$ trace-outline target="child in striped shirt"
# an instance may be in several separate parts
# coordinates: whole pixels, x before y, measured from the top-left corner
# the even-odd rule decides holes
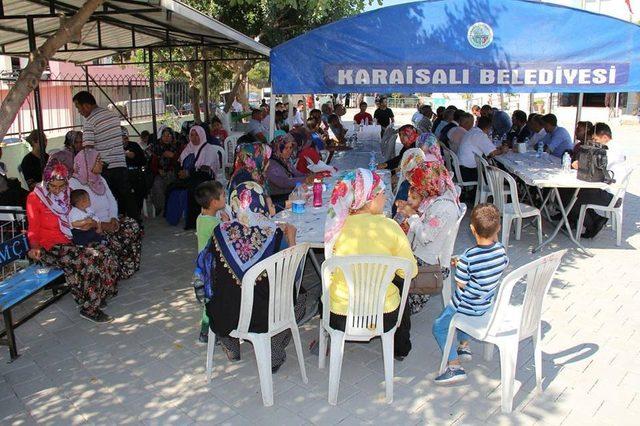
[[[498,233],[500,229],[500,214],[498,210],[493,204],[484,203],[478,205],[472,210],[470,227],[477,244],[473,247],[466,250],[456,263],[455,274],[456,288],[451,301],[435,321],[432,330],[434,336],[442,351],[445,345],[450,323],[454,314],[477,316],[483,315],[490,309],[498,287],[502,274],[509,262],[504,247],[498,240]],[[459,343],[457,349],[452,345],[448,360],[447,370],[435,379],[436,384],[452,384],[466,380],[466,373],[459,362],[471,360],[471,352],[468,347],[469,339],[468,335],[458,330],[457,335]]]

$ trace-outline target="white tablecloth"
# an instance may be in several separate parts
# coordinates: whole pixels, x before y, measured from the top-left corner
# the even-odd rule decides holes
[[[543,187],[570,188],[593,188],[602,189],[607,188],[607,184],[600,182],[589,182],[577,179],[577,170],[572,170],[566,173],[562,169],[560,159],[545,152],[539,159],[535,152],[519,153],[510,152],[505,154],[494,157],[494,159],[503,165],[510,172],[516,175],[526,183],[531,186]]]
[[[282,211],[275,216],[274,220],[278,222],[285,222],[294,225],[297,229],[297,242],[303,242],[310,243],[317,247],[323,246],[325,220],[327,212],[329,199],[334,186],[339,177],[339,175],[329,179],[325,179],[326,189],[323,195],[323,205],[320,207],[313,207],[311,201],[307,201],[305,213],[299,214],[293,213],[290,209]],[[382,170],[381,173],[386,186],[387,202],[385,206],[385,214],[389,215],[393,201],[393,195],[391,189],[391,177],[390,172]]]

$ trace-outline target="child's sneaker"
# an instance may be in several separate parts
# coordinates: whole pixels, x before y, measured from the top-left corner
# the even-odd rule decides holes
[[[463,362],[468,362],[472,361],[472,353],[468,346],[458,346],[457,351],[458,359]]]
[[[447,367],[446,371],[440,375],[436,377],[434,381],[438,385],[447,385],[459,383],[466,380],[467,377],[465,371],[462,367]]]

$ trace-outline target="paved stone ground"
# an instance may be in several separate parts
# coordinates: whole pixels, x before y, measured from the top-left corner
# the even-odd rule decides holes
[[[195,235],[165,225],[161,219],[148,221],[141,272],[120,285],[120,296],[109,304],[108,312],[118,318],[109,325],[96,325],[80,318],[69,294],[17,330],[21,358],[8,364],[8,350],[0,348],[0,424],[194,424],[386,424],[637,424],[640,408],[640,276],[638,272],[640,180],[637,172],[627,195],[622,247],[615,247],[614,233],[607,227],[594,241],[585,241],[595,255],[592,259],[572,249],[565,257],[545,302],[543,317],[543,394],[535,393],[532,345],[525,341],[520,347],[517,373],[518,389],[512,415],[500,414],[500,375],[498,356],[486,363],[477,355],[467,368],[469,379],[464,385],[440,389],[431,383],[441,356],[429,330],[442,305],[439,298],[432,299],[424,311],[412,318],[412,353],[402,362],[396,362],[394,404],[385,405],[381,343],[347,344],[337,407],[327,405],[328,372],[317,369],[317,357],[304,353],[310,383],[302,384],[292,344],[288,349],[288,361],[274,377],[275,403],[270,409],[262,406],[256,364],[250,343],[242,344],[242,361],[232,364],[217,350],[214,379],[209,385],[204,379],[205,346],[196,342],[200,312],[189,284],[195,249]],[[509,249],[512,267],[517,267],[538,256],[529,254],[535,239],[533,227],[524,230],[521,241],[512,240]],[[317,317],[300,328],[305,346],[317,335]],[[456,245],[458,251],[471,244],[466,219]],[[562,235],[543,254],[569,246],[567,238]],[[640,157],[631,137],[627,144],[636,162]],[[481,347],[472,343],[472,349],[479,354]],[[310,285],[315,279],[309,274],[306,281]]]

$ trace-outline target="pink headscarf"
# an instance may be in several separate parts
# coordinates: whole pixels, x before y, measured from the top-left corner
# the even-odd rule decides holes
[[[57,195],[50,192],[48,186],[50,182],[57,180],[62,180],[68,183],[69,172],[65,165],[55,159],[49,161],[46,166],[43,173],[43,181],[36,185],[33,191],[36,195],[49,210],[59,218],[59,226],[62,233],[68,238],[72,237],[71,227],[68,218],[71,207],[70,202],[70,191],[68,186]]]
[[[378,174],[367,169],[359,168],[348,173],[340,180],[336,183],[331,196],[325,224],[325,233],[324,237],[325,247],[325,257],[330,257],[333,251],[333,247],[341,231],[350,212],[360,209],[375,198],[379,193],[385,189],[385,185]]]
[[[87,147],[77,154],[74,160],[74,177],[83,185],[87,186],[97,195],[104,195],[106,191],[106,187],[103,178],[99,175],[92,172],[92,170],[99,156],[99,152],[91,147]]]

